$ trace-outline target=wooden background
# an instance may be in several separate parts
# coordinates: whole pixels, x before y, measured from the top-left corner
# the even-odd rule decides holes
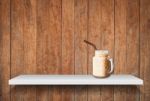
[[[150,0],[0,0],[0,101],[71,101],[150,101]],[[94,50],[83,42],[84,38],[96,44],[99,49],[108,49],[115,62],[115,74],[132,74],[144,79],[144,86],[139,87],[133,86],[8,86],[8,80],[13,77],[22,74],[92,74],[92,58],[94,54]]]

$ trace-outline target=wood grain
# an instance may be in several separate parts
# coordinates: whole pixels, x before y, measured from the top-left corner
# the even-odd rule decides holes
[[[74,33],[74,0],[62,0],[62,74],[74,74],[74,68],[75,68],[74,66],[75,62],[73,61],[75,61],[74,57],[75,59],[74,48],[74,40],[75,42]],[[74,87],[72,86],[63,86],[62,91],[62,101],[74,101]]]
[[[11,51],[12,63],[11,69],[12,73],[12,77],[18,75],[25,73],[24,74],[36,73],[36,4],[35,6],[36,2],[33,0],[21,0],[19,1],[16,0],[12,1],[12,19],[11,17],[12,32],[11,34],[12,38],[11,43],[12,41],[12,53]],[[17,88],[16,86],[12,94],[12,100],[16,101],[20,100],[30,100],[35,101],[36,99],[36,90],[35,86],[21,87],[18,86]],[[22,94],[17,94],[20,92]],[[19,3],[20,5],[17,4]],[[17,68],[17,72],[16,70]]]
[[[37,7],[37,47],[37,73],[40,74],[57,74],[61,73],[61,0],[53,1],[55,0],[38,0]],[[50,100],[59,101],[61,100],[61,90],[59,87],[51,86],[50,87],[46,86],[40,86],[42,87],[37,87],[37,100],[42,101],[46,101]]]
[[[102,49],[106,49],[109,50],[109,54],[111,58],[114,58],[114,1],[112,0],[102,0],[101,3],[102,14],[101,17],[102,15],[101,20],[101,31],[102,39],[101,43],[102,41],[101,45],[102,43]],[[114,90],[112,86],[102,86],[101,91],[101,100],[103,101],[107,100],[108,101],[113,101],[114,99]]]
[[[89,8],[88,19],[89,17],[88,22],[88,40],[96,45],[98,49],[101,49],[101,40],[102,36],[100,32],[101,32],[100,28],[101,22],[101,7],[100,3],[101,4],[100,0],[89,0]],[[88,86],[88,101],[99,101],[101,99],[100,94],[100,87],[98,86]],[[92,57],[93,57],[95,52],[93,51],[96,51],[92,48],[94,47],[88,46],[88,74],[91,74],[92,76]]]
[[[148,0],[141,0],[140,3],[140,77],[144,79],[144,85],[145,86],[141,87],[141,96],[140,100],[143,101],[148,101],[150,97],[150,79],[149,81],[150,67],[149,69],[150,65],[150,54],[149,49],[150,51],[150,28],[149,30],[150,26],[150,1]]]
[[[87,39],[87,31],[88,21],[87,17],[88,19],[87,13],[88,15],[88,0],[75,0],[75,13],[74,11],[75,15],[75,74],[87,74],[87,44],[84,43],[83,40]],[[75,101],[87,101],[87,86],[76,86],[75,89]]]
[[[24,5],[22,0],[12,0],[11,3],[11,77],[12,77],[16,76],[20,74],[24,74],[25,73],[24,60],[24,52],[23,48],[24,50],[23,33],[23,24],[24,12],[23,7],[24,9]],[[21,101],[26,99],[26,95],[27,95],[26,91],[27,91],[25,87],[21,87],[13,86],[11,88],[11,100],[14,101]]]
[[[25,0],[22,2],[24,5],[24,12],[23,29],[23,42],[24,40],[23,44],[24,60],[25,73],[28,74],[32,74],[36,73],[36,1],[34,0]],[[30,87],[26,87],[27,91],[27,96],[25,100],[29,100],[36,101],[36,87],[34,86],[28,86]]]
[[[150,97],[150,94],[148,93],[146,93],[144,99],[140,100],[143,101],[149,101]]]
[[[106,100],[109,101],[149,101],[150,97],[150,79],[149,81],[150,65],[150,27],[150,0],[0,0],[0,71],[1,73],[0,78],[1,82],[0,87],[0,100],[5,101],[62,101],[102,101]],[[110,55],[114,58],[115,66],[115,74],[124,74],[126,73],[141,77],[144,81],[144,86],[141,86],[140,89],[133,86],[114,86],[116,87],[108,86],[25,86],[8,86],[8,79],[21,74],[92,74],[92,58],[94,55],[94,49],[83,42],[84,38],[94,43],[100,49],[107,49],[110,51]]]
[[[50,28],[50,21],[49,17],[50,17],[49,7],[50,5],[49,0],[37,0],[37,33],[36,38],[37,36],[36,41],[36,54],[37,60],[36,58],[37,71],[36,69],[37,74],[48,74],[49,72],[48,62],[50,61],[48,61],[49,55],[48,47],[50,43],[49,41],[48,43],[48,37],[50,29],[49,26]],[[36,90],[37,100],[40,101],[48,101],[49,93],[49,87],[47,86],[37,86]],[[50,97],[52,97],[51,95]]]
[[[127,17],[126,11],[127,7],[127,3],[126,1],[128,0],[115,0],[115,72],[116,74],[120,74],[121,72],[121,74],[126,73],[126,68],[127,64],[126,59],[127,46],[126,39],[127,41],[126,30],[126,15]],[[115,86],[114,91],[114,101],[126,101],[126,87],[124,86],[125,87],[119,86]]]
[[[126,53],[127,58],[126,69],[127,67],[126,71],[128,74],[132,74],[136,76],[139,76],[139,68],[140,70],[139,61],[139,17],[140,19],[139,12],[139,0],[127,0],[127,10],[126,23],[127,41],[126,39],[127,43],[127,55]],[[138,91],[137,87],[129,86],[131,87],[127,87],[127,100],[134,101],[138,101],[139,95],[139,89]]]
[[[10,86],[8,85],[8,81],[10,78],[10,0],[0,0],[0,13],[1,11],[0,16],[0,73],[1,71],[0,80],[0,101],[10,101]]]
[[[61,59],[62,53],[61,49],[63,48],[61,48],[62,42],[61,44],[62,40],[62,37],[61,32],[62,32],[61,28],[62,28],[61,24],[62,20],[62,15],[61,10],[62,12],[61,0],[52,0],[48,1],[50,2],[49,8],[50,16],[47,18],[50,19],[49,33],[47,37],[48,37],[48,42],[46,43],[49,43],[48,48],[48,58],[47,56],[48,60],[47,67],[49,70],[49,72],[47,73],[54,74],[61,74],[61,69],[62,71],[61,64]],[[52,94],[49,94],[49,99],[53,99],[53,101],[60,101],[62,97],[62,93],[60,88],[56,86],[53,86],[53,88],[50,86],[49,92],[53,91],[52,92]]]

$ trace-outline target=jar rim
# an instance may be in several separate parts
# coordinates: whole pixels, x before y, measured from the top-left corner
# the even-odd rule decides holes
[[[109,51],[107,50],[95,50],[95,55],[108,55]]]

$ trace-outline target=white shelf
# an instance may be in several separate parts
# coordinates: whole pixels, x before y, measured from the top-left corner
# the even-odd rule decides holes
[[[9,85],[143,85],[143,80],[137,77],[130,75],[112,75],[106,78],[95,78],[94,76],[90,75],[21,75],[16,77],[15,77],[9,80]]]

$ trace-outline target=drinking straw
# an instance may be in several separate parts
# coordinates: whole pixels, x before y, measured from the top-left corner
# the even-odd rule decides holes
[[[96,45],[86,40],[84,40],[84,42],[90,45],[96,50],[97,50],[97,49]]]

